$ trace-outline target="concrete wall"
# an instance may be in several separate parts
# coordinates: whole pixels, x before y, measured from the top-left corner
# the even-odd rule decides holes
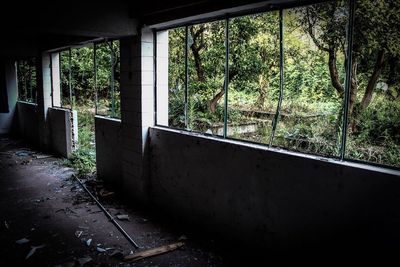
[[[153,53],[154,49],[153,38],[153,32],[147,28],[143,28],[140,36],[138,36],[120,39],[121,67],[121,77],[120,81],[121,101],[121,132],[122,174],[123,188],[129,197],[136,201],[146,202],[148,182],[148,161],[147,144],[149,127],[154,125],[154,78]]]
[[[19,131],[20,136],[32,144],[39,144],[38,118],[37,104],[18,101],[17,104],[18,123],[19,127]]]
[[[121,121],[117,119],[107,118],[96,115],[95,120],[96,153],[97,178],[102,180],[114,186],[118,187],[122,187],[122,177],[121,132]]]
[[[68,158],[73,151],[74,145],[73,136],[73,132],[72,128],[75,123],[75,128],[77,128],[77,121],[74,120],[74,114],[77,111],[72,111],[68,109],[56,108],[49,108],[48,113],[47,120],[50,127],[51,149],[56,153],[61,156]]]
[[[400,219],[400,172],[381,169],[358,164],[323,161],[293,153],[272,151],[257,145],[244,145],[234,141],[222,140],[166,129],[152,128],[150,132],[151,174],[150,197],[156,206],[173,214],[182,219],[203,227],[215,233],[221,233],[226,237],[245,242],[249,245],[263,245],[273,249],[304,248],[311,246],[367,244],[374,246],[389,246],[400,241],[400,230],[398,226]]]
[[[55,53],[51,53],[49,56],[51,57],[51,72],[52,92],[52,105],[55,107],[61,107],[61,89],[60,68],[60,53],[56,52]]]
[[[50,129],[51,125],[48,121],[49,108],[52,107],[52,100],[51,77],[51,69],[50,54],[45,52],[36,58],[37,83],[38,87],[37,96],[37,113],[38,117],[39,139],[40,145],[42,149],[52,149],[51,138],[51,131]]]
[[[1,88],[0,90],[6,90],[7,92],[8,103],[8,107],[9,113],[0,113],[0,134],[9,134],[12,129],[13,124],[15,116],[15,112],[18,95],[17,84],[16,70],[16,66],[14,61],[5,62],[4,70],[2,67],[1,69],[5,72],[0,74],[5,76],[5,84],[6,88]],[[1,86],[5,86],[2,83]]]

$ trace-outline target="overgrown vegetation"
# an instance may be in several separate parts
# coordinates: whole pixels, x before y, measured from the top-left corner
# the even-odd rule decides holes
[[[169,30],[169,124],[174,127],[217,134],[221,134],[220,128],[224,120],[224,81],[229,81],[228,108],[228,132],[230,137],[269,144],[297,151],[333,157],[340,155],[347,57],[346,53],[347,41],[346,35],[349,15],[348,2],[338,0],[283,11],[284,78],[282,107],[277,115],[280,84],[279,12],[275,11],[229,19],[229,75],[225,80],[225,22],[221,21],[189,26],[188,33],[188,124],[185,125],[184,101],[185,85],[185,27]],[[352,69],[353,75],[350,81],[349,119],[346,157],[400,167],[400,38],[398,31],[400,24],[400,1],[390,0],[361,1],[356,1]],[[271,139],[272,127],[276,127],[275,138]],[[272,124],[278,116],[276,125]]]
[[[36,103],[37,98],[36,94],[37,94],[36,68],[36,62],[35,58],[29,58],[29,59],[17,61],[17,66],[18,88],[18,99],[21,101]]]
[[[78,106],[77,109],[79,119],[78,120],[78,141],[77,148],[72,154],[71,158],[66,161],[66,164],[76,169],[78,176],[83,177],[91,174],[95,172],[96,168],[95,140],[94,130],[94,113],[93,109],[86,107],[91,106],[91,103],[87,103],[86,105]]]
[[[94,118],[96,114],[96,103],[97,105],[97,114],[110,117],[120,117],[119,78],[120,73],[119,64],[119,41],[114,41],[111,43],[102,43],[96,45],[96,83],[97,93],[95,90],[94,57],[94,50],[93,46],[82,47],[77,49],[71,49],[71,66],[69,59],[69,51],[62,51],[60,57],[62,99],[62,106],[68,108],[72,108],[78,112],[78,144],[67,164],[77,170],[79,176],[86,176],[91,174],[96,171],[96,166],[94,124]],[[70,83],[71,85],[71,96],[70,93]],[[69,76],[70,72],[71,67],[71,77]]]

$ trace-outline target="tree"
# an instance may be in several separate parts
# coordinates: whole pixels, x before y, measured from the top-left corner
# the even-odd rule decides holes
[[[394,78],[393,74],[397,71],[394,63],[398,61],[400,50],[400,36],[398,32],[400,25],[400,1],[394,0],[374,0],[372,1],[356,1],[356,7],[354,29],[352,63],[352,72],[349,109],[353,119],[351,126],[352,131],[356,132],[356,119],[359,114],[368,107],[372,99],[375,87],[379,79],[387,80],[392,86],[398,78]],[[347,1],[331,1],[331,2],[314,5],[299,9],[298,13],[301,18],[301,26],[305,32],[309,34],[317,47],[321,50],[329,54],[329,67],[332,85],[336,90],[339,96],[343,97],[344,88],[338,77],[336,59],[338,53],[342,53],[346,56],[345,49],[346,33],[346,29],[348,17]],[[360,102],[356,105],[358,92],[363,94]],[[393,62],[390,69],[385,68],[388,62]],[[368,77],[361,77],[360,72],[363,74]]]

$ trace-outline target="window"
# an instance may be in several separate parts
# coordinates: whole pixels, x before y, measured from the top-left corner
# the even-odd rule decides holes
[[[119,40],[111,41],[95,44],[95,51],[94,49],[96,63],[95,66],[95,83],[97,102],[97,114],[117,118],[121,118],[120,109],[120,63]]]
[[[400,2],[387,0],[373,1],[365,1],[357,0],[355,7],[354,40],[352,64],[353,74],[350,87],[349,108],[348,133],[346,156],[350,159],[366,161],[400,167],[400,37],[398,30],[400,26]]]
[[[296,151],[334,157],[340,157],[340,150],[345,74],[345,50],[347,17],[347,3],[339,1],[331,2],[284,10],[283,15],[284,76],[283,89],[283,98],[275,135],[273,142],[274,145]]]
[[[18,90],[18,97],[19,101],[23,101],[27,102],[36,103],[37,99],[37,92],[36,69],[36,58],[29,58],[29,59],[17,61],[17,68]]]
[[[188,129],[193,131],[204,132],[216,135],[223,135],[221,130],[224,126],[224,83],[225,79],[224,72],[225,53],[224,38],[225,26],[223,21],[216,21],[218,22],[206,23],[188,27],[188,98],[188,108],[187,112],[188,122]]]
[[[157,40],[156,74],[157,78],[157,124],[241,140],[254,142],[299,152],[341,159],[360,160],[389,166],[400,167],[400,101],[400,55],[398,30],[400,18],[399,1],[379,0],[368,2],[357,0],[341,0],[229,18],[211,22],[158,31],[157,36],[168,36],[163,41]],[[161,80],[159,76],[168,77],[167,87]],[[168,113],[168,122],[158,119]],[[380,8],[374,8],[378,3]],[[158,104],[167,101],[165,105]]]
[[[53,102],[53,106],[57,106],[70,109],[81,107],[90,107],[93,113],[100,115],[120,118],[120,64],[119,41],[115,40],[93,44],[81,47],[72,48],[59,52],[51,54],[52,70]]]
[[[74,105],[74,95],[73,78],[72,74],[73,54],[72,49],[67,50],[59,52],[60,79],[60,83],[61,97],[60,95],[61,103],[61,107],[66,108],[72,109]]]
[[[280,53],[279,40],[279,11],[273,11],[266,13],[239,17],[231,19],[229,23],[229,63],[228,112],[227,135],[232,138],[268,144],[270,143],[273,122],[279,97],[280,81],[280,62],[279,57]]]
[[[157,38],[158,41],[164,37],[164,39],[168,38],[169,50],[168,46],[164,46],[166,54],[168,61],[157,59],[157,69],[166,69],[165,63],[168,63],[168,87],[156,95],[161,100],[156,102],[159,106],[162,102],[161,92],[168,91],[168,102],[165,104],[168,105],[168,122],[165,123],[166,126],[183,129],[187,129],[187,123],[185,115],[186,74],[185,61],[185,27],[169,30],[171,31],[165,31],[163,36],[158,35]],[[161,85],[159,77],[158,76],[158,81],[157,83],[159,89]],[[160,53],[157,53],[158,58],[160,58]],[[157,110],[163,110],[160,106]],[[158,118],[158,122],[160,123],[160,118]]]

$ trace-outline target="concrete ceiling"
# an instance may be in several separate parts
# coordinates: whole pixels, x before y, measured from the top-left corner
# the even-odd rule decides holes
[[[18,58],[38,55],[42,51],[78,44],[82,42],[99,38],[115,38],[137,34],[137,29],[143,25],[150,25],[200,14],[261,1],[259,0],[152,0],[142,1],[139,6],[136,1],[115,0],[111,1],[85,1],[71,0],[69,1],[58,1],[53,4],[43,1],[20,2],[16,1],[4,4],[0,12],[0,29],[3,36],[0,47],[0,58]],[[302,0],[268,0],[264,3],[271,4],[291,2],[306,2]]]

